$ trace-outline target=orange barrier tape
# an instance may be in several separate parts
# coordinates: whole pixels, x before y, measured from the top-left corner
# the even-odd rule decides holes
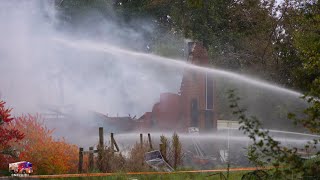
[[[94,177],[111,176],[115,176],[120,174],[118,173],[85,173],[81,174],[70,174],[50,175],[35,175],[23,177],[20,178],[59,178],[78,177]],[[200,173],[219,172],[227,172],[227,169],[225,168],[223,169],[203,170],[196,170],[184,171],[164,172],[131,172],[123,173],[123,175],[146,175],[165,174],[171,174],[190,173]],[[272,167],[259,168],[255,167],[244,167],[242,168],[230,168],[229,171],[231,172],[242,171],[246,171],[263,170],[271,169]],[[9,178],[9,176],[5,176],[7,177],[0,177],[1,178]]]

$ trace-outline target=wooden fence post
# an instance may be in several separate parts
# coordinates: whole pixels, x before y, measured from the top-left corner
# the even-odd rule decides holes
[[[99,127],[99,144],[97,148],[98,154],[98,159],[97,163],[98,169],[101,171],[99,172],[104,172],[105,170],[105,163],[104,161],[105,157],[104,140],[103,131],[103,127]]]
[[[142,150],[143,144],[143,135],[144,134],[140,133],[140,144]]]
[[[152,142],[150,133],[148,133],[148,138],[150,149],[151,150],[153,150]]]
[[[114,138],[114,133],[111,133],[111,147],[112,153],[117,152],[119,152],[119,148]]]
[[[111,133],[110,136],[111,134],[111,149],[112,157],[114,154],[114,139],[113,135],[115,134]]]
[[[81,173],[82,173],[83,165],[83,148],[79,148],[79,157],[78,172]]]
[[[99,144],[101,148],[104,148],[104,142],[103,131],[103,127],[99,127]]]
[[[94,147],[89,147],[89,171],[91,171],[92,172],[94,168]]]

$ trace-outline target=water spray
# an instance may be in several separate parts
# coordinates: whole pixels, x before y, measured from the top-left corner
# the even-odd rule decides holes
[[[302,95],[301,93],[296,91],[285,88],[266,82],[243,75],[236,73],[220,69],[214,68],[210,68],[197,66],[192,64],[185,63],[184,61],[180,60],[167,58],[151,54],[147,54],[128,50],[113,46],[113,45],[102,43],[84,40],[80,40],[74,41],[64,38],[56,37],[51,39],[55,41],[66,46],[72,47],[77,49],[95,51],[99,52],[103,52],[112,54],[116,56],[120,54],[127,55],[133,57],[141,58],[148,61],[151,60],[162,64],[167,65],[200,71],[222,76],[242,81],[255,86],[272,90],[278,91],[292,95],[292,96],[301,97]]]

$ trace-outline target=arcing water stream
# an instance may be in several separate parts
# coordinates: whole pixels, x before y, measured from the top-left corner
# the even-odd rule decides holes
[[[226,92],[229,88],[236,88],[240,90],[240,96],[244,97],[243,100],[243,106],[248,109],[248,113],[255,115],[267,124],[269,124],[268,128],[291,127],[284,130],[293,130],[292,122],[286,118],[286,113],[289,112],[302,110],[302,107],[306,107],[304,101],[300,99],[301,93],[250,77],[236,73],[220,69],[197,66],[186,62],[182,60],[173,59],[162,57],[156,55],[143,53],[120,48],[109,44],[92,41],[82,40],[73,40],[66,38],[57,38],[57,37],[52,40],[62,46],[72,48],[77,51],[91,52],[105,54],[112,57],[117,57],[116,60],[126,63],[139,64],[147,64],[144,69],[152,68],[152,65],[174,69],[181,71],[184,69],[190,69],[199,72],[205,73],[214,77],[217,82],[217,97],[219,113],[228,111],[229,107],[227,104],[228,100],[225,96]],[[224,116],[218,118],[223,119],[229,119],[233,118],[232,115],[228,115],[228,113],[224,113]],[[161,71],[157,76],[162,76]],[[276,125],[275,122],[279,122]],[[287,124],[291,124],[288,127]]]
[[[245,83],[255,86],[268,89],[275,91],[292,95],[296,97],[302,96],[302,94],[296,91],[295,91],[265,82],[239,74],[224,70],[213,68],[209,68],[197,66],[190,64],[186,63],[183,61],[167,58],[162,57],[150,54],[141,53],[119,48],[111,45],[110,44],[100,43],[89,41],[74,41],[61,38],[54,38],[52,39],[60,43],[74,48],[78,48],[82,50],[88,50],[107,53],[111,54],[115,56],[127,56],[127,58],[135,57],[136,58],[140,58],[140,60],[152,61],[163,64],[181,68],[189,68],[198,71],[233,79]]]

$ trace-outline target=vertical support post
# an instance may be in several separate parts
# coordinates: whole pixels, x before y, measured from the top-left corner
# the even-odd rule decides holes
[[[114,137],[114,133],[111,133],[111,144],[112,154],[113,152],[117,152],[121,151],[119,150],[119,146],[118,146],[116,141]]]
[[[140,144],[142,150],[143,144],[143,135],[144,134],[140,133]]]
[[[140,133],[140,143],[141,153],[143,149],[143,135],[144,134]],[[144,160],[142,160],[141,163],[142,166],[144,166]]]
[[[104,160],[105,156],[104,141],[103,131],[103,127],[99,127],[99,144],[97,148],[98,152],[98,154],[97,165],[100,171],[103,172],[105,171],[105,165]]]
[[[153,150],[152,142],[150,133],[148,133],[148,138],[150,150]]]
[[[113,133],[109,134],[111,135],[111,152],[113,156],[114,153],[114,134]]]
[[[79,157],[78,172],[81,173],[82,173],[83,165],[83,148],[79,148]]]
[[[94,168],[94,153],[93,155],[94,151],[94,148],[93,147],[89,147],[89,171],[92,172]]]
[[[99,144],[101,148],[104,148],[104,142],[103,131],[103,127],[99,127]]]

